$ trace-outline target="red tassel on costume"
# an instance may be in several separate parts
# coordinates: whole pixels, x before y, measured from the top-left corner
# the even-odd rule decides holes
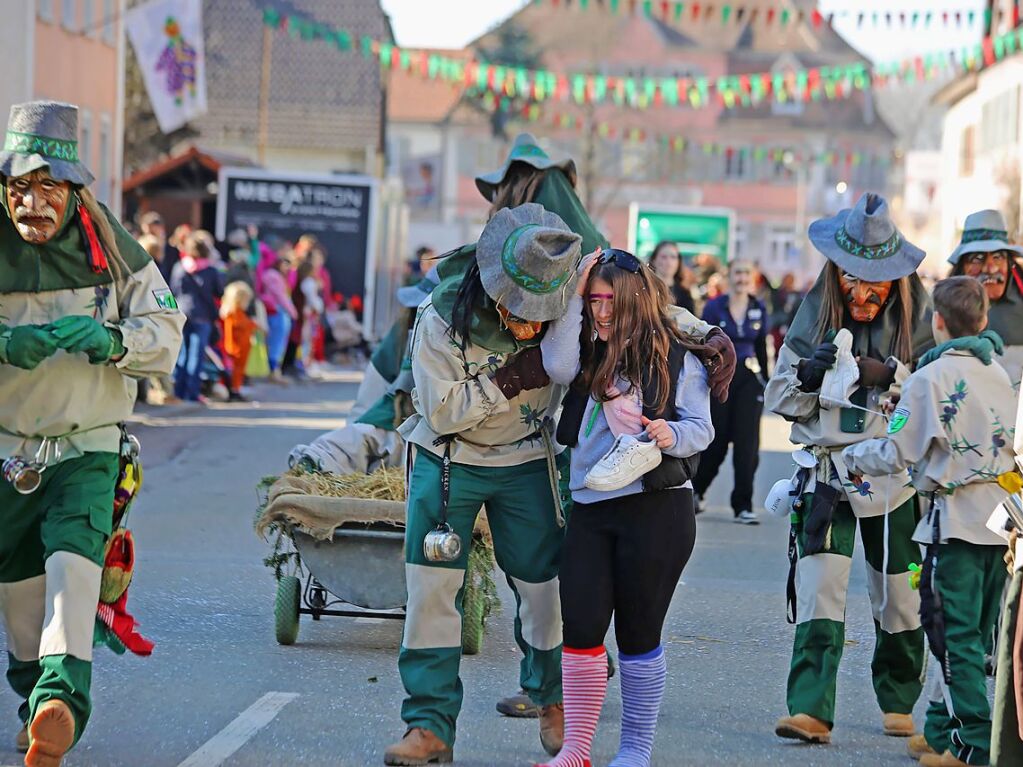
[[[79,202],[78,210],[87,245],[90,266],[94,273],[100,274],[108,270],[109,266],[106,256],[100,244],[92,218],[84,206]]]
[[[127,591],[114,603],[109,605],[100,602],[97,611],[97,615],[101,622],[108,627],[117,638],[128,650],[137,655],[148,656],[152,654],[155,644],[145,638],[137,632],[137,621],[126,611]]]

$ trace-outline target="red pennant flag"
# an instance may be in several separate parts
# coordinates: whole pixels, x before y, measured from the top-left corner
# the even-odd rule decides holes
[[[766,9],[766,23],[769,25],[773,23],[776,11],[773,6]]]
[[[747,94],[751,93],[751,82],[749,76],[744,74],[739,76],[739,80],[740,86],[743,92]]]
[[[769,95],[772,93],[773,85],[773,81],[771,75],[768,73],[762,73],[761,76],[761,82],[762,88],[765,93]]]
[[[982,46],[984,62],[986,66],[991,66],[995,60],[992,37],[985,37],[982,42]]]
[[[670,4],[669,0],[662,0],[660,5],[661,9],[661,13],[664,21],[668,21],[670,14]]]
[[[823,22],[823,16],[817,8],[814,8],[811,15],[812,23],[815,28],[820,28]]]
[[[922,57],[917,56],[914,61],[916,76],[920,80],[924,79],[925,75],[924,63]]]
[[[694,2],[692,5],[692,17],[693,21],[697,21],[700,15],[701,5],[699,2]]]

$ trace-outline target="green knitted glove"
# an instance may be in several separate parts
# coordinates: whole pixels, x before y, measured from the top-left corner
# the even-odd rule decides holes
[[[4,349],[3,355],[7,363],[26,370],[33,370],[43,361],[53,355],[59,347],[57,340],[48,327],[35,325],[26,325],[8,329],[3,332],[4,339],[0,341],[0,348]]]
[[[59,347],[71,353],[86,353],[91,364],[100,364],[108,362],[112,357],[122,354],[124,349],[119,333],[108,328],[93,318],[85,315],[73,315],[60,318],[50,325]]]

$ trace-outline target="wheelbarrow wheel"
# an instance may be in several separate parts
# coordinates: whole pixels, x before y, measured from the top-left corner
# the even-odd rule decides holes
[[[477,655],[482,650],[486,612],[486,603],[482,593],[467,582],[463,597],[463,615],[461,641],[463,655]]]
[[[294,576],[282,576],[278,582],[274,609],[276,641],[282,645],[291,645],[296,642],[299,631],[299,614],[301,587],[299,579]]]

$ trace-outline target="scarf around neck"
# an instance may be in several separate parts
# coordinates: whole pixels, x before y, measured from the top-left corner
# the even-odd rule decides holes
[[[921,369],[942,356],[945,352],[959,350],[968,352],[979,359],[986,365],[990,365],[994,354],[1003,355],[1005,344],[997,332],[987,329],[975,336],[968,336],[951,339],[933,348],[921,357],[916,370]]]

